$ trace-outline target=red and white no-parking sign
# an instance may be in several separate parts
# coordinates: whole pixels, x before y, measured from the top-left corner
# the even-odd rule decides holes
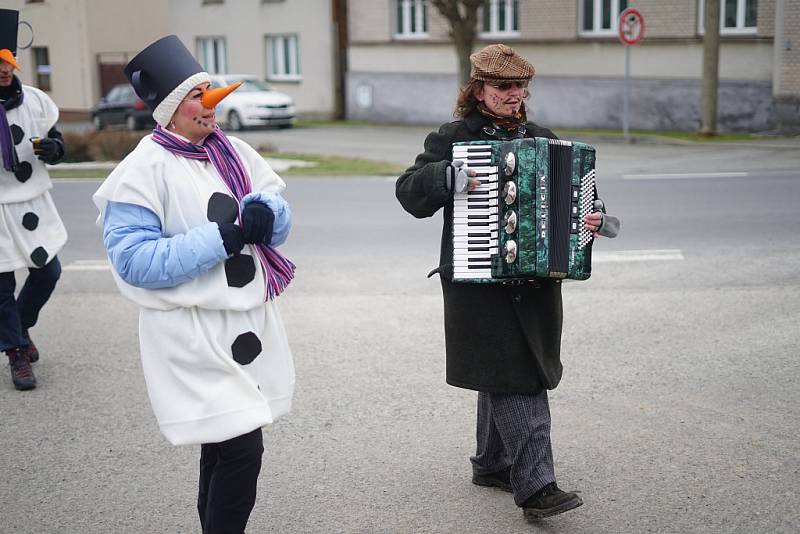
[[[634,45],[639,43],[643,37],[645,28],[645,23],[642,14],[637,10],[633,8],[627,8],[620,14],[619,23],[619,37],[623,44],[628,45]]]

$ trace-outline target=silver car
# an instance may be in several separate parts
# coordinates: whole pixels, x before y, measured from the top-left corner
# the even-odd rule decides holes
[[[237,131],[248,127],[263,126],[276,126],[284,128],[289,128],[293,126],[296,112],[292,98],[286,94],[275,90],[265,81],[253,75],[210,75],[212,87],[224,87],[243,80],[242,85],[221,101],[216,110],[217,114],[217,120],[229,130]]]

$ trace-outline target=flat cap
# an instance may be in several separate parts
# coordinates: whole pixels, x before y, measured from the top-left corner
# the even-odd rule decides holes
[[[508,46],[503,44],[492,44],[471,55],[471,77],[478,80],[487,81],[501,80],[506,81],[526,81],[531,79],[535,74],[534,66]]]

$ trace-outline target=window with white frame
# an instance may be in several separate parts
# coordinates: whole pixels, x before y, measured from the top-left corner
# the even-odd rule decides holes
[[[224,37],[209,37],[207,38],[197,38],[196,42],[197,46],[197,56],[198,60],[206,72],[213,74],[227,74],[227,59],[225,41]]]
[[[519,0],[485,0],[481,14],[481,34],[485,36],[501,34],[500,35],[518,34],[519,30]]]
[[[297,81],[301,79],[300,58],[300,53],[298,37],[295,33],[288,35],[266,35],[267,79],[279,81]]]
[[[724,35],[727,34],[751,34],[757,32],[757,22],[758,0],[720,0],[720,33]],[[698,29],[700,34],[703,34],[705,30],[705,0],[699,0],[699,14]]]
[[[580,29],[580,34],[585,35],[616,35],[618,30],[619,14],[629,6],[627,0],[581,0],[579,5]]]
[[[423,37],[427,36],[427,0],[394,0],[395,4],[395,37],[406,38]]]

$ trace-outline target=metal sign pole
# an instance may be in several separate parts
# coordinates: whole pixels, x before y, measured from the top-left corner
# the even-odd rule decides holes
[[[623,133],[625,141],[629,143],[629,110],[630,88],[630,46],[624,44],[625,52],[624,85],[623,110]]]
[[[630,112],[630,47],[640,42],[644,34],[644,19],[640,12],[633,8],[628,8],[620,14],[618,26],[620,40],[625,48],[625,55],[623,99],[623,134],[626,142],[630,142],[629,132]]]

